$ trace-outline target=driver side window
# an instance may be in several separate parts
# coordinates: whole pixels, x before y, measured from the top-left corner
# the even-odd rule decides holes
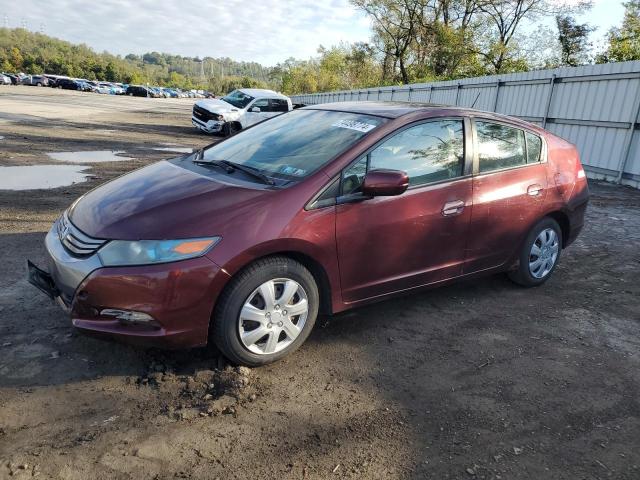
[[[426,122],[406,129],[394,135],[378,146],[367,155],[343,171],[342,194],[347,195],[357,193],[361,190],[361,186],[367,171],[378,169],[388,169],[404,171],[409,177],[409,186],[414,186],[446,180],[462,176],[464,164],[464,133],[463,120],[443,120]]]
[[[251,110],[251,108],[256,107],[260,108],[261,112],[265,112],[269,111],[269,103],[268,99],[259,99],[254,102],[249,110]]]

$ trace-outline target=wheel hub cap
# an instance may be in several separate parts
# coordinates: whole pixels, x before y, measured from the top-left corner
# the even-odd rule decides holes
[[[243,346],[253,353],[262,355],[276,353],[288,347],[298,336],[302,330],[306,321],[308,313],[308,302],[307,295],[301,285],[292,279],[284,278],[279,278],[265,282],[252,292],[246,300],[240,312],[238,322],[239,336]]]
[[[558,237],[555,231],[551,228],[547,228],[540,232],[532,244],[529,257],[529,270],[532,276],[539,279],[547,276],[553,268],[557,260],[559,249]]]

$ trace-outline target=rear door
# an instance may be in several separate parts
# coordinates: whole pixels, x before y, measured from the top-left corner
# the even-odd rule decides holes
[[[271,109],[274,115],[278,115],[289,111],[289,105],[286,99],[274,98],[276,99],[270,99],[270,103]]]
[[[470,273],[501,266],[512,258],[529,230],[539,219],[547,190],[546,157],[543,153],[543,142],[539,136],[520,127],[499,121],[475,118],[473,122],[474,153],[473,204],[469,239],[464,272]]]
[[[470,220],[472,195],[471,156],[465,148],[465,135],[470,140],[469,123],[460,118],[432,120],[414,124],[392,135],[343,171],[341,185],[341,195],[336,208],[336,233],[343,300],[353,302],[458,276],[462,273],[467,235]],[[361,199],[361,183],[367,170],[390,169],[406,171],[410,180],[409,190],[398,196]]]

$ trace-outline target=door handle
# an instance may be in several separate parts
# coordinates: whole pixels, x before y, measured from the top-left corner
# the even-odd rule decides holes
[[[539,196],[543,189],[542,185],[538,184],[532,184],[534,185],[530,185],[527,189],[527,194],[531,196]]]
[[[464,210],[465,205],[464,201],[460,200],[451,201],[446,203],[443,207],[442,212],[443,216],[451,216],[459,214]]]

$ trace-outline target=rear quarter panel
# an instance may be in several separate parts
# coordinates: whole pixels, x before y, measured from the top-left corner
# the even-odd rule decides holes
[[[589,194],[587,180],[579,157],[579,153],[576,147],[567,141],[548,132],[544,132],[547,145],[548,167],[548,177],[549,187],[545,207],[545,213],[560,211],[564,213],[569,220],[569,227],[572,232],[569,238],[565,238],[565,247],[578,234],[574,231],[582,227],[584,214]]]

